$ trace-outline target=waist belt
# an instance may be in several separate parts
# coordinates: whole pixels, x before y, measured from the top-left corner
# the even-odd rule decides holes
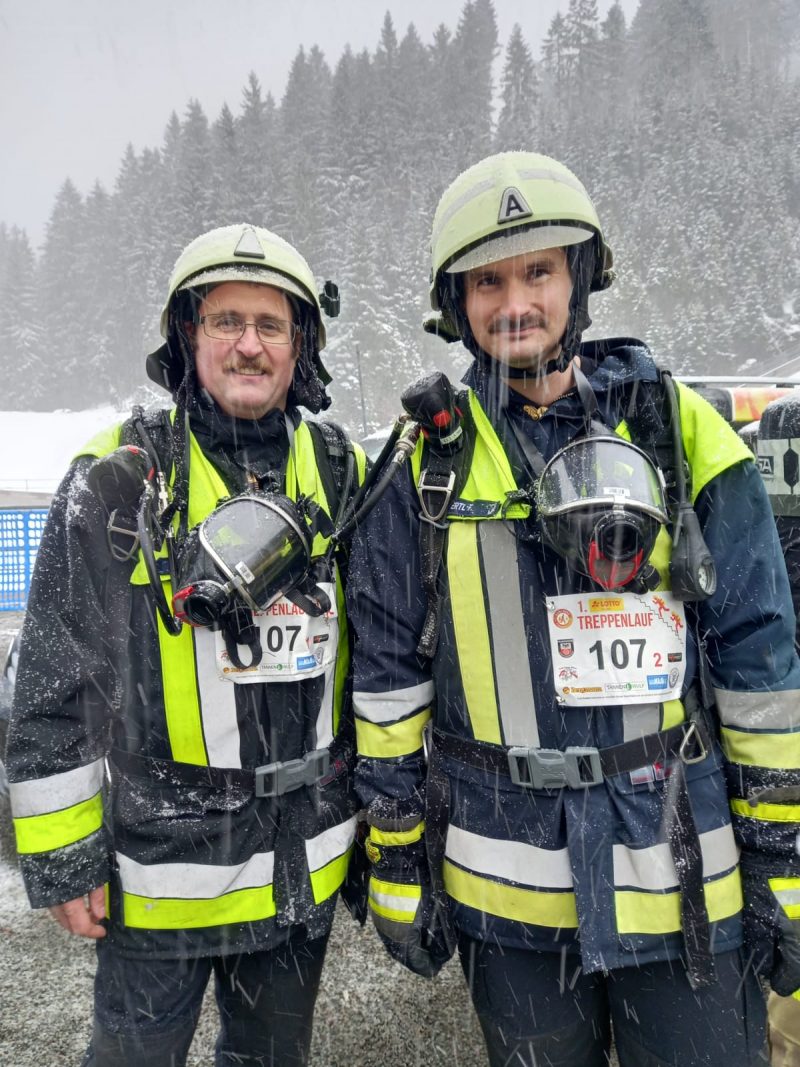
[[[500,746],[458,737],[436,729],[432,733],[433,746],[437,753],[486,772],[509,776],[514,784],[533,789],[581,788],[599,785],[608,777],[628,772],[671,758],[679,758],[685,765],[700,762],[706,758],[710,750],[708,735],[700,722],[680,723],[662,732],[645,736],[603,749],[588,747],[569,747],[564,750]]]
[[[506,776],[523,789],[593,788],[608,778],[671,758],[676,759],[664,795],[664,827],[676,869],[681,897],[681,920],[688,978],[693,989],[711,985],[716,981],[707,910],[704,897],[701,848],[686,783],[685,765],[703,761],[712,749],[705,727],[693,719],[666,730],[603,749],[575,746],[563,750],[515,747],[510,748],[454,736],[429,726],[427,736],[428,770],[426,788],[426,842],[433,892],[445,897],[442,873],[449,819],[450,785],[442,760],[443,756],[486,772]]]
[[[304,787],[327,785],[346,772],[352,761],[352,746],[350,739],[340,740],[337,736],[329,747],[312,751],[297,759],[278,761],[252,769],[210,767],[138,755],[116,747],[111,750],[110,757],[113,767],[124,773],[148,778],[166,785],[179,784],[194,786],[209,786],[221,789],[237,788],[254,793],[259,798],[277,797]]]

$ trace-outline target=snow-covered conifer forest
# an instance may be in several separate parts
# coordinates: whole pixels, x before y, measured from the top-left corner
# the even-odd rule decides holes
[[[54,201],[42,249],[34,249],[25,231],[0,224],[0,364],[7,408],[46,409],[126,403],[144,383],[143,355],[153,343],[169,270],[182,246],[203,229],[243,219],[268,226],[298,245],[322,280],[333,277],[342,289],[342,315],[330,326],[325,361],[334,377],[335,414],[350,426],[361,430],[360,364],[367,429],[388,421],[402,385],[433,366],[452,367],[455,352],[419,329],[427,307],[428,239],[433,210],[444,187],[459,171],[495,149],[528,148],[554,155],[573,168],[593,195],[615,256],[619,279],[611,290],[593,298],[594,333],[629,334],[646,338],[660,360],[685,373],[759,373],[800,355],[800,5],[797,0],[643,0],[629,25],[617,3],[601,21],[596,0],[566,0],[543,41],[525,40],[518,27],[501,43],[492,0],[465,0],[457,26],[440,26],[431,41],[386,19],[372,50],[327,57],[318,47],[299,49],[280,101],[262,91],[257,70],[250,73],[234,106],[210,116],[191,98],[180,114],[165,115],[163,143],[124,154],[113,189],[97,184],[84,196],[66,179]]]

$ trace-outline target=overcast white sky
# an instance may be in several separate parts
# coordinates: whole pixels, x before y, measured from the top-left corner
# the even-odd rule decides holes
[[[386,10],[391,11],[399,37],[412,20],[425,44],[431,41],[436,26],[442,22],[455,29],[464,0],[175,0],[0,0],[0,143],[3,163],[0,169],[0,221],[26,228],[35,245],[41,240],[56,191],[68,175],[85,194],[98,177],[110,190],[127,142],[139,149],[160,144],[169,114],[175,108],[181,115],[190,96],[198,98],[212,121],[225,100],[236,114],[248,71],[255,70],[263,86],[280,101],[292,59],[300,46],[320,45],[332,67],[346,45],[374,50]],[[494,0],[503,49],[514,23],[518,21],[537,58],[541,41],[555,12],[568,9],[568,0]],[[621,0],[629,21],[639,0]],[[613,0],[598,0],[602,18]]]

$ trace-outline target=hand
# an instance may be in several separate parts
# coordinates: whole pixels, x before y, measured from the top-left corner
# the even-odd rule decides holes
[[[753,969],[768,979],[773,990],[781,996],[789,996],[800,991],[800,876],[791,872],[791,864],[782,876],[774,872],[788,865],[778,857],[761,856],[746,851],[742,853],[741,866],[745,906],[743,913],[746,945],[752,956]]]
[[[77,898],[59,905],[52,906],[48,909],[60,925],[74,935],[94,939],[98,939],[106,936],[106,928],[99,923],[106,917],[104,886],[90,890],[87,896]]]
[[[422,836],[425,824],[419,823],[414,827],[401,833],[384,832],[372,827],[365,851],[374,865],[369,884],[369,905],[375,927],[390,955],[413,972],[424,977],[434,977],[452,956],[454,944],[448,918],[436,904],[433,898]]]

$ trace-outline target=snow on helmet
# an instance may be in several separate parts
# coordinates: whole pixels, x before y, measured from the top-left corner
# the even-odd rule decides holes
[[[173,337],[186,306],[181,306],[181,294],[233,281],[243,281],[268,285],[282,290],[298,301],[310,316],[311,328],[303,331],[304,351],[300,357],[306,356],[325,385],[331,380],[320,359],[319,353],[327,341],[321,313],[323,309],[332,318],[340,312],[338,290],[334,283],[327,282],[318,296],[314,277],[304,257],[287,241],[267,229],[247,224],[238,224],[214,229],[198,236],[185,247],[177,259],[169,280],[167,297],[160,316],[160,332],[167,342],[147,357],[147,374],[158,384],[172,391],[183,378],[185,362]]]
[[[462,330],[448,296],[454,284],[450,276],[518,254],[554,247],[568,247],[591,241],[587,292],[577,296],[585,302],[588,292],[605,289],[613,282],[612,253],[603,236],[596,210],[583,185],[567,167],[548,156],[515,150],[489,156],[459,175],[443,193],[434,217],[431,240],[431,268],[430,304],[436,314],[425,321],[425,329],[452,341],[461,338]]]

